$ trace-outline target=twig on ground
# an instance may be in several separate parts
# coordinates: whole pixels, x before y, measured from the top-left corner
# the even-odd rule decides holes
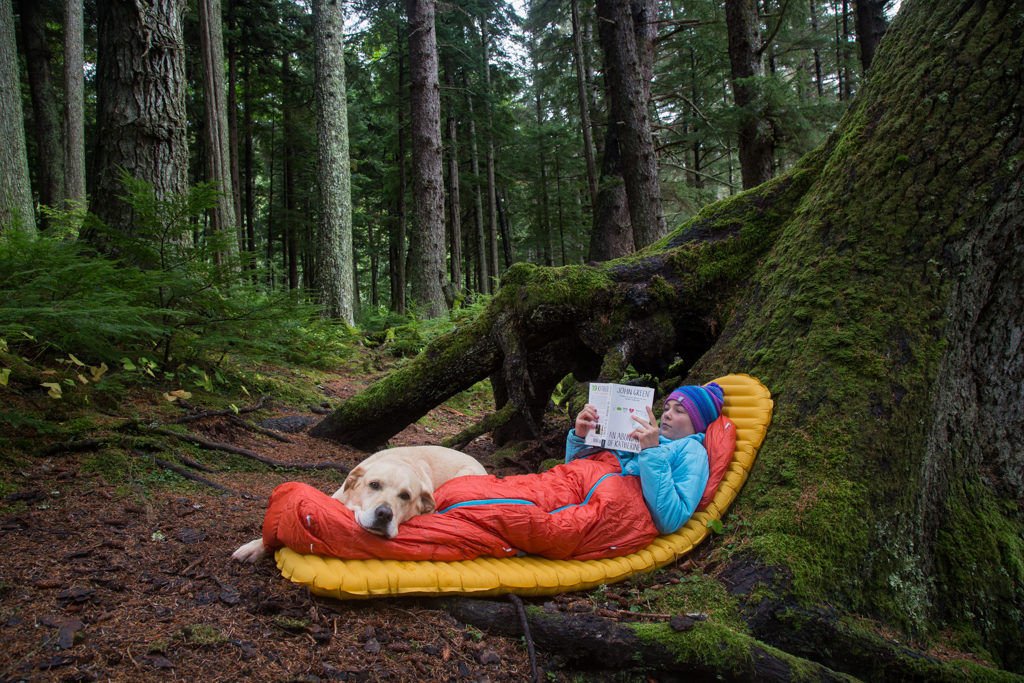
[[[322,415],[327,415],[333,412],[329,409],[317,406],[311,404],[307,406],[311,412]]]
[[[541,683],[541,679],[540,672],[537,666],[536,655],[532,638],[531,636],[524,606],[520,598],[512,593],[508,593],[509,601],[514,604],[518,615],[526,644],[534,683]]]

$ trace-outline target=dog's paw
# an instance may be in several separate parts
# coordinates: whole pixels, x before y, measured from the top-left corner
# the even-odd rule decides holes
[[[254,563],[258,561],[268,554],[261,538],[252,541],[238,548],[232,555],[232,559],[238,562],[243,562]]]

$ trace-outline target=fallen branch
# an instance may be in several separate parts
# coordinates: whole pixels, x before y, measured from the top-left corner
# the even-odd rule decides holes
[[[225,487],[217,483],[194,474],[185,469],[147,453],[132,448],[128,451],[138,457],[143,457],[150,460],[162,468],[170,470],[188,479],[234,495],[238,495],[251,499],[253,496]]]
[[[167,421],[165,424],[177,424],[190,422],[211,417],[243,414],[253,412],[261,409],[265,400],[272,397],[265,394],[260,396],[256,404],[249,406],[240,408],[236,410],[232,409],[228,409],[216,411],[206,411],[184,416]],[[183,405],[191,405],[184,402]]]
[[[482,420],[465,429],[458,434],[443,440],[440,445],[460,451],[476,438],[486,433],[491,432],[507,423],[517,414],[517,409],[509,402],[500,410],[489,415]]]

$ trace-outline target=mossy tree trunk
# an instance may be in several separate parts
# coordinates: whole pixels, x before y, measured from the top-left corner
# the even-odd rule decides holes
[[[490,307],[474,322],[431,344],[418,359],[341,406],[314,433],[367,448],[376,446],[443,400],[500,369],[513,404],[523,409],[549,386],[535,379],[575,368],[579,380],[618,379],[627,364],[675,384],[665,371],[674,354],[690,365],[686,382],[703,382],[729,372],[748,372],[769,386],[775,401],[774,422],[745,487],[731,512],[747,521],[747,553],[788,581],[759,593],[766,603],[837,606],[845,613],[871,616],[921,638],[945,629],[956,645],[981,652],[1006,669],[1024,672],[1024,539],[1024,193],[1024,77],[1019,5],[1008,0],[975,3],[908,1],[875,54],[872,77],[833,135],[785,176],[706,208],[698,217],[636,255],[593,267],[539,268],[519,264],[508,272]],[[592,363],[565,351],[567,345],[588,351]],[[779,628],[800,629],[799,620],[778,619]],[[800,656],[825,658],[828,644]]]

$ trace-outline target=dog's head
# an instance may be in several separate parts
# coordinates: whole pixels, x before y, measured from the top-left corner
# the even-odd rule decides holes
[[[363,463],[352,470],[341,488],[333,496],[354,512],[357,523],[368,531],[389,538],[397,536],[399,525],[415,516],[434,512],[436,506],[432,492],[433,487],[428,470],[397,460],[382,460]]]

